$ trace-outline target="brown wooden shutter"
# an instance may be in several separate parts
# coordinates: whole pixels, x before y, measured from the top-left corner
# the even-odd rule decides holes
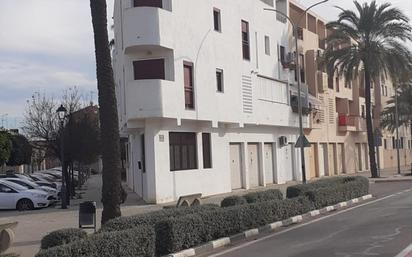
[[[184,65],[184,82],[185,102],[185,107],[188,109],[193,109],[194,107],[194,95],[193,76],[193,65],[190,63],[185,62]]]

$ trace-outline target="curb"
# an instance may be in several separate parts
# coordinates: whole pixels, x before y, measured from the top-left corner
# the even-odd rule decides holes
[[[167,257],[189,257],[198,255],[203,254],[215,249],[253,237],[263,233],[273,232],[283,227],[289,226],[303,222],[303,220],[315,217],[323,214],[342,209],[346,207],[372,198],[371,194],[356,198],[355,198],[345,202],[342,202],[332,206],[328,206],[318,210],[314,210],[305,214],[300,215],[286,219],[287,220],[279,221],[274,223],[268,224],[262,227],[248,230],[238,234],[228,237],[222,238],[208,242],[199,246],[191,248],[175,253],[164,256]]]

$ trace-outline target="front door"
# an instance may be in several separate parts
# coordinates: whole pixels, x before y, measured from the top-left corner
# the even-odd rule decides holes
[[[265,165],[265,183],[267,184],[271,184],[275,182],[274,179],[273,159],[273,144],[265,144],[264,147]]]
[[[258,187],[259,185],[259,166],[258,161],[259,163],[258,148],[258,144],[248,144],[248,157],[249,183],[251,188]]]
[[[230,160],[231,178],[232,190],[241,189],[242,187],[242,180],[241,153],[241,145],[239,144],[230,144]]]

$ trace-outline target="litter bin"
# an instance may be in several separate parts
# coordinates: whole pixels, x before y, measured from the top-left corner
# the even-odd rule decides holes
[[[96,202],[92,201],[88,201],[80,203],[79,210],[79,228],[90,229],[94,229],[95,233],[96,231]]]

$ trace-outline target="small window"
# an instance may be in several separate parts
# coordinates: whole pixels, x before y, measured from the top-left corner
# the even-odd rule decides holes
[[[387,139],[384,139],[384,149],[388,149],[387,146]]]
[[[170,164],[170,170],[173,171],[184,170],[197,169],[197,152],[196,133],[176,132],[169,132],[169,142]]]
[[[304,40],[304,37],[303,28],[299,27],[297,29],[297,33],[298,39],[303,40]]]
[[[241,22],[242,40],[242,51],[243,59],[246,60],[250,60],[250,52],[249,33],[249,26],[248,22],[242,20]]]
[[[219,9],[214,8],[213,12],[214,26],[214,30],[220,32],[221,32],[221,14]]]
[[[305,58],[303,54],[301,54],[299,55],[300,59],[300,74],[301,82],[304,83],[305,83]]]
[[[266,55],[270,55],[270,40],[269,36],[265,36],[265,53]]]
[[[217,91],[219,92],[223,92],[224,90],[224,81],[223,70],[219,69],[216,69],[216,75]]]
[[[208,169],[212,168],[211,153],[211,146],[210,137],[210,133],[203,133],[202,136],[202,141],[203,159],[203,167],[204,169]]]
[[[162,8],[162,0],[134,0],[133,3],[134,7],[155,7]]]
[[[286,64],[286,51],[284,46],[279,46],[279,50],[280,54],[279,53],[280,59],[280,61],[282,64]]]
[[[151,59],[149,60],[144,60],[134,61],[133,63],[134,75],[134,79],[136,80],[155,79],[159,79],[164,80],[165,78],[165,68],[164,59]]]
[[[193,64],[188,62],[184,62],[184,83],[185,103],[185,108],[188,109],[194,109],[194,91],[193,72]]]

